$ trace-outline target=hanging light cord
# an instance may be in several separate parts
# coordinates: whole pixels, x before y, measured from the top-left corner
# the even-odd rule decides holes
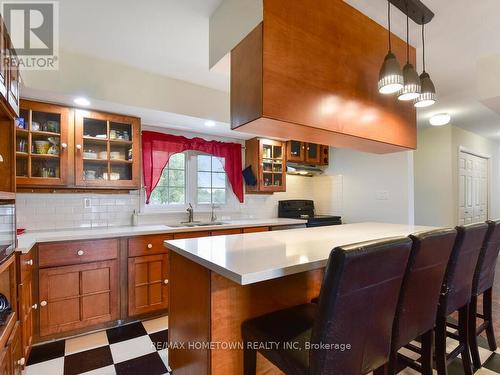
[[[407,30],[407,63],[409,63],[410,59],[410,53],[409,36],[409,18],[408,3],[406,3],[406,14],[407,18],[406,22]]]
[[[423,72],[427,71],[426,70],[425,59],[425,33],[424,29],[425,25],[426,24],[422,23],[422,40],[423,58]]]
[[[391,5],[389,0],[388,1],[388,28],[389,34],[388,32],[389,40],[389,52],[392,52],[392,48],[391,33],[391,10],[390,5]]]

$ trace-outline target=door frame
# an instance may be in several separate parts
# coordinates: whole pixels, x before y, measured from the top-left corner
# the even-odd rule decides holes
[[[459,188],[460,166],[459,162],[461,153],[464,153],[481,158],[486,160],[487,164],[487,215],[486,217],[489,221],[492,207],[491,206],[491,187],[492,183],[491,179],[492,173],[492,157],[490,154],[486,154],[478,152],[464,146],[458,145],[458,151],[456,157],[456,173],[457,173],[456,177],[455,200],[454,204],[456,205],[456,216],[455,220],[458,225],[460,215],[459,198]]]

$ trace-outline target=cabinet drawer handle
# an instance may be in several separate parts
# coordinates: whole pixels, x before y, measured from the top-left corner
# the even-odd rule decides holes
[[[62,149],[66,149],[68,147],[67,143],[62,143],[61,145]]]
[[[167,280],[166,278],[164,281],[164,284],[168,284],[169,282],[168,278]]]
[[[26,265],[31,266],[33,265],[33,260],[31,259],[27,261],[26,260]]]
[[[150,242],[147,246],[148,249],[152,249],[153,247],[153,246]]]
[[[77,144],[76,147],[77,150],[81,150],[82,146],[79,144]]]
[[[78,256],[80,256],[84,255],[84,251],[82,250],[78,250],[77,253]]]
[[[36,303],[32,305],[32,309],[36,310],[38,307],[38,303],[37,305]]]
[[[40,305],[43,307],[47,305],[47,301],[44,300],[40,302]]]
[[[17,361],[17,364],[21,366],[24,366],[25,362],[25,358],[23,357]]]

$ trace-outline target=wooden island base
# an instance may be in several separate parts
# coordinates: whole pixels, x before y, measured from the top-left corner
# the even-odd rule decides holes
[[[247,319],[284,308],[308,302],[319,294],[324,271],[320,269],[292,275],[253,284],[242,286],[170,250],[169,293],[169,364],[176,375],[191,374],[243,374],[243,352],[240,348],[232,349],[217,347],[217,345],[238,345],[241,341],[241,323]],[[263,357],[258,355],[257,374],[281,374],[281,372]],[[213,347],[206,347],[209,343]],[[181,344],[185,345],[182,349]]]

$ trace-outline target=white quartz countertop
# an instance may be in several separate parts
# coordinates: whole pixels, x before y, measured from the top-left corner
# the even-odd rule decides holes
[[[287,275],[317,269],[325,266],[331,250],[338,246],[379,239],[400,236],[406,236],[410,234],[437,228],[420,226],[368,222],[362,223],[341,225],[246,234],[164,241],[167,248],[239,284],[244,285],[281,277]]]
[[[268,219],[225,220],[223,225],[207,225],[195,227],[174,226],[162,225],[149,225],[131,226],[109,227],[81,229],[73,229],[42,231],[28,231],[24,234],[18,236],[18,245],[17,250],[26,254],[36,243],[76,240],[87,240],[104,238],[125,237],[144,235],[185,232],[202,231],[209,231],[245,227],[298,225],[306,223],[305,220],[273,218]]]

